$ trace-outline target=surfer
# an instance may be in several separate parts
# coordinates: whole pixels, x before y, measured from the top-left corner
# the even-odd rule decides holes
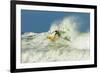
[[[54,41],[58,39],[61,35],[59,31],[57,30],[56,30],[50,34],[47,38],[52,41]]]
[[[55,36],[58,35],[56,36],[61,37],[60,31],[56,30],[53,32],[55,32]],[[69,41],[71,40],[67,37],[63,38]]]
[[[53,31],[55,32],[55,37],[56,35],[60,37],[61,35],[59,31],[57,30]]]
[[[50,34],[47,38],[52,41],[55,41],[60,38],[64,39],[68,41],[71,41],[70,38],[66,37],[62,38],[61,36],[61,32],[57,30],[56,30]]]

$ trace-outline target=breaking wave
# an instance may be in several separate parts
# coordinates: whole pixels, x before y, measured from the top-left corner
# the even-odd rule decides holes
[[[67,17],[59,21],[57,21],[53,23],[52,24],[49,30],[48,31],[48,32],[37,33],[31,32],[26,32],[21,36],[22,40],[22,48],[21,46],[22,50],[22,63],[26,63],[43,62],[60,61],[67,61],[84,60],[89,60],[90,54],[89,41],[90,37],[90,33],[88,32],[79,32],[78,27],[79,29],[79,24],[78,20],[74,17]],[[58,30],[61,35],[59,38],[54,41],[49,40],[51,39],[46,38],[53,33],[52,32],[56,31],[54,30]]]

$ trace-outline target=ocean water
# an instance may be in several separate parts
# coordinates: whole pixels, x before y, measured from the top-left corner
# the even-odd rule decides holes
[[[78,23],[75,19],[74,17],[67,17],[69,18],[64,18],[60,23],[59,25],[55,23],[53,23],[49,30],[46,32],[39,33],[29,32],[24,32],[21,37],[21,50],[22,48],[21,57],[22,55],[21,59],[22,63],[28,63],[43,62],[47,62],[64,61],[70,61],[85,60],[89,60],[90,56],[90,48],[89,44],[90,34],[89,32],[79,32],[78,27]],[[54,30],[58,30],[60,32],[61,36],[57,39],[55,41],[51,41],[51,40],[47,38],[48,36],[52,35],[52,32],[56,31]]]

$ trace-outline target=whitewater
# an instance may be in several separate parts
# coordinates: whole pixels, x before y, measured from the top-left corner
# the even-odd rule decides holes
[[[59,21],[54,21],[51,26],[49,30],[46,32],[39,33],[31,32],[26,32],[21,35],[21,59],[22,63],[27,63],[44,62],[48,62],[65,61],[70,61],[89,60],[90,56],[90,45],[89,47],[90,41],[89,43],[90,39],[90,32],[79,32],[79,28],[80,24],[76,18],[74,17],[66,17],[61,20]],[[51,41],[51,40],[47,38],[53,31],[56,31],[54,30],[59,30],[61,35],[60,38],[59,38],[55,41]]]

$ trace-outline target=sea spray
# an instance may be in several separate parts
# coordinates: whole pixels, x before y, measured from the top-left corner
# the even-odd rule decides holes
[[[22,34],[22,62],[25,63],[44,62],[59,61],[67,61],[84,60],[88,60],[90,56],[89,43],[90,43],[89,41],[90,33],[88,32],[84,32],[86,33],[79,32],[78,27],[79,29],[79,21],[78,23],[77,18],[73,17],[66,17],[59,21],[57,21],[53,23],[52,24],[50,28],[50,30],[48,30],[48,32],[37,33],[31,32],[31,36],[30,33],[24,34],[26,33]],[[47,36],[51,34],[56,30],[59,31],[61,35],[57,40],[53,42],[53,41],[48,40]]]

